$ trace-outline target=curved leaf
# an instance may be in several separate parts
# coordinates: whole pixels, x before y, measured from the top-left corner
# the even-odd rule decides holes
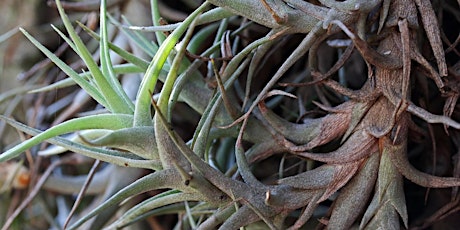
[[[48,139],[59,135],[76,131],[84,130],[89,129],[109,129],[114,130],[128,127],[132,126],[133,121],[133,117],[131,115],[117,114],[102,114],[79,118],[73,119],[62,123],[51,128],[41,133],[30,139],[23,142],[8,150],[0,155],[0,162],[6,161],[16,157],[20,155],[24,151]],[[8,120],[8,118],[0,114],[0,119]]]

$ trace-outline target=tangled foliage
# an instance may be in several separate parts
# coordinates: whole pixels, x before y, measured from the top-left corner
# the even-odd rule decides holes
[[[182,1],[176,4],[165,1],[103,1],[95,7],[92,1],[75,3],[58,1],[49,3],[58,9],[63,25],[52,27],[65,42],[53,53],[22,28],[23,34],[49,58],[22,75],[31,85],[9,96],[33,91],[43,102],[23,117],[28,125],[16,121],[6,112],[0,118],[11,126],[33,137],[4,150],[0,157],[1,163],[19,157],[26,150],[27,164],[41,176],[28,178],[32,171],[17,162],[4,163],[9,177],[2,178],[4,197],[24,196],[21,205],[10,201],[5,208],[12,210],[3,220],[5,230],[21,215],[32,225],[47,227],[52,225],[72,229],[116,229],[129,226],[133,228],[218,229],[258,228],[283,229],[319,228],[346,229],[353,227],[370,229],[426,228],[459,211],[460,193],[458,150],[460,146],[456,108],[459,91],[460,67],[458,47],[459,2],[416,0],[335,1],[331,0],[234,0]],[[38,221],[27,207],[31,203],[42,208],[49,218]],[[26,176],[26,185],[35,187],[26,195],[9,193],[24,186],[19,183]],[[51,127],[42,132],[33,128],[33,123]],[[66,15],[81,17],[77,25]],[[45,141],[53,145],[31,148]],[[148,23],[148,13],[154,26],[140,26]],[[419,212],[422,202],[426,202],[425,212]],[[49,102],[48,97],[60,98],[59,102]],[[421,188],[453,188],[448,190]],[[56,195],[38,191],[54,191]],[[65,194],[79,194],[76,198]]]

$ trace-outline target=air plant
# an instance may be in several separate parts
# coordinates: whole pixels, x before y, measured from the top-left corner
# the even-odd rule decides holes
[[[153,26],[133,26],[128,16],[122,17],[124,6],[108,12],[108,5],[117,5],[118,1],[100,1],[99,29],[93,31],[83,23],[72,24],[65,9],[72,9],[58,0],[55,3],[66,31],[52,27],[84,63],[84,71],[78,71],[44,46],[25,30],[20,31],[63,72],[70,77],[31,91],[39,94],[79,85],[78,98],[87,101],[92,98],[98,106],[74,118],[68,116],[83,108],[69,106],[61,119],[43,132],[5,116],[0,118],[18,130],[32,137],[4,151],[0,156],[0,163],[19,158],[24,152],[43,142],[52,143],[49,147],[27,154],[33,158],[51,157],[54,161],[42,175],[35,189],[6,221],[3,228],[7,229],[42,187],[63,194],[78,194],[70,210],[57,205],[53,224],[68,229],[115,229],[149,223],[152,228],[160,216],[176,214],[176,220],[168,227],[178,229],[234,229],[243,228],[298,229],[315,224],[322,228],[347,229],[353,226],[363,229],[396,229],[428,225],[458,209],[459,197],[458,161],[448,159],[456,153],[457,147],[446,147],[447,159],[443,175],[433,175],[415,168],[410,161],[410,154],[426,158],[420,142],[443,134],[439,127],[451,135],[449,141],[457,145],[459,124],[455,118],[455,108],[458,97],[458,51],[453,61],[446,58],[443,41],[453,53],[459,40],[452,44],[437,21],[445,11],[458,12],[458,4],[444,2],[387,0],[380,1],[222,0],[210,0],[197,4],[186,0],[194,10],[180,22],[168,24],[162,19],[158,1],[150,1]],[[452,188],[451,200],[424,221],[409,219],[404,180],[426,188]],[[87,165],[93,163],[86,176],[50,174],[62,164]],[[435,93],[446,98],[442,116],[429,111],[429,98]],[[91,50],[88,43],[98,41],[96,50]],[[90,34],[91,40],[82,40],[82,33]],[[58,215],[64,213],[65,221]]]

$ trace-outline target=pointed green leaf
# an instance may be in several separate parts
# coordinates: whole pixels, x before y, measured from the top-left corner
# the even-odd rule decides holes
[[[112,112],[119,113],[132,114],[133,111],[129,105],[125,103],[125,101],[122,96],[117,93],[117,92],[111,85],[103,74],[94,60],[91,54],[87,48],[74,29],[61,4],[60,0],[56,0],[56,4],[62,20],[68,32],[78,51],[78,55],[82,58],[92,75],[98,88],[103,96],[106,102],[105,106]]]
[[[171,191],[164,192],[145,200],[139,204],[135,206],[126,212],[111,225],[106,228],[111,229],[119,229],[124,227],[128,225],[141,216],[147,212],[155,209],[161,207],[168,205],[185,201],[196,201],[200,200],[200,195],[191,193],[185,193],[175,190],[169,190]]]
[[[134,105],[125,92],[122,87],[115,74],[109,51],[109,44],[108,46],[109,40],[108,34],[107,13],[107,0],[102,0],[100,8],[100,28],[101,38],[99,46],[100,50],[100,58],[102,74],[103,74],[112,88],[114,89],[117,94],[123,100],[118,103],[125,104],[132,113],[134,110]]]
[[[148,175],[141,178],[119,191],[101,204],[96,208],[92,210],[84,216],[71,226],[70,225],[69,230],[76,229],[91,218],[95,216],[101,212],[105,209],[109,207],[117,204],[128,198],[141,193],[155,189],[168,188],[167,184],[173,183],[178,178],[173,176],[172,175],[173,170],[162,170]]]
[[[62,80],[61,80],[52,84],[32,90],[29,91],[29,93],[33,93],[44,92],[63,88],[71,86],[76,84],[76,83],[73,78],[67,78]],[[135,65],[128,63],[124,63],[126,64],[122,64],[114,66],[114,69],[115,73],[119,74],[134,73],[140,73],[146,70]],[[79,74],[80,77],[84,79],[88,79],[90,77],[90,73],[86,72]]]
[[[171,51],[174,47],[180,38],[187,29],[190,24],[208,5],[206,2],[197,9],[175,30],[171,33],[160,47],[158,51],[155,55],[148,68],[141,83],[137,98],[135,109],[135,126],[148,126],[152,125],[151,105],[151,95],[153,92],[160,73]]]
[[[53,137],[45,141],[55,145],[61,146],[69,150],[86,156],[92,158],[120,166],[126,167],[145,168],[145,169],[158,170],[162,168],[158,161],[154,160],[139,160],[137,156],[124,152],[117,151],[104,148],[99,148],[91,147],[67,140],[67,139],[59,137]],[[8,118],[3,117],[2,119],[15,128],[30,135],[38,135],[43,132],[36,129],[34,129],[23,124]]]
[[[157,44],[149,39],[143,34],[141,32],[137,31],[130,30],[122,26],[119,22],[114,19],[110,18],[112,22],[116,25],[120,27],[121,31],[122,32],[129,38],[142,50],[150,57],[154,57],[157,52],[159,48]],[[131,26],[132,25],[127,18],[123,17],[123,21],[129,26]]]
[[[96,88],[83,78],[69,66],[61,60],[53,53],[46,48],[46,47],[41,44],[27,32],[24,29],[20,28],[20,31],[39,49],[52,61],[64,72],[70,77],[79,85],[93,98],[99,103],[105,107],[109,106],[108,105],[105,99],[102,95]]]
[[[148,68],[149,64],[149,63],[141,58],[134,55],[121,48],[114,44],[108,41],[108,45],[110,49],[127,61],[137,66],[143,70],[144,71]],[[91,36],[95,39],[99,41],[101,40],[101,37],[96,33],[83,24],[79,22],[76,23],[81,27]],[[168,66],[165,66],[166,70],[167,69],[166,67]]]
[[[116,114],[101,114],[99,115],[89,116],[87,117],[77,118],[64,122],[49,129],[32,138],[25,141],[8,150],[0,155],[0,162],[6,161],[16,157],[26,150],[50,138],[63,134],[81,130],[90,129],[118,129],[125,128],[131,126],[133,121],[132,116],[128,115]],[[1,115],[0,114],[0,119],[6,120],[7,118]]]

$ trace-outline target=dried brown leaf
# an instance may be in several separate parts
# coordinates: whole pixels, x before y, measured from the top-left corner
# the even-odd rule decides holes
[[[440,177],[431,175],[420,171],[416,169],[412,166],[408,160],[406,150],[406,144],[407,140],[405,140],[401,143],[397,145],[389,144],[390,140],[386,139],[385,142],[385,148],[388,154],[391,155],[391,159],[397,170],[405,177],[411,181],[421,186],[431,188],[442,188],[460,186],[460,178],[448,177]]]
[[[452,93],[452,94],[448,96],[444,105],[443,110],[443,115],[447,117],[451,117],[452,114],[455,109],[455,107],[459,98],[459,93]],[[444,128],[447,134],[447,129],[448,127],[445,123]]]
[[[317,201],[318,203],[323,201],[327,199],[341,188],[354,176],[361,165],[363,161],[363,160],[359,161],[356,161],[345,164],[337,165],[335,165],[336,169],[331,182],[327,187],[324,193],[321,198]]]
[[[382,4],[380,16],[379,21],[379,26],[377,34],[378,33],[379,35],[384,25],[387,18],[390,7],[391,0],[383,0],[383,4]]]
[[[411,0],[400,0],[396,1],[391,1],[391,3],[389,11],[390,12],[387,18],[385,26],[388,27],[393,27],[397,26],[399,20],[403,19],[407,19],[411,28],[418,28],[419,24],[418,22],[417,11],[415,3]]]
[[[293,151],[305,151],[327,143],[343,135],[348,130],[351,119],[352,112],[355,107],[355,103],[350,101],[333,108],[320,105],[321,108],[332,113],[324,117],[313,119],[303,119],[307,122],[304,124],[297,124],[289,122],[281,118],[266,108],[266,106],[262,103],[259,104],[259,108],[265,118],[272,126],[276,130],[287,139],[297,144],[305,144],[302,146],[291,147]]]
[[[367,133],[367,131],[361,129],[352,134],[348,140],[336,150],[328,153],[321,153],[301,152],[295,153],[296,155],[319,161],[332,164],[338,164],[356,161],[364,158],[372,153],[377,150],[377,139]]]
[[[354,108],[352,109],[351,116],[351,120],[348,126],[348,128],[342,138],[342,143],[347,139],[348,139],[350,135],[354,132],[356,128],[362,120],[364,116],[365,116],[369,109],[373,104],[373,100],[366,102],[356,102]]]
[[[445,58],[444,51],[440,35],[441,34],[439,28],[436,15],[430,1],[428,0],[415,0],[415,2],[421,15],[421,17],[425,31],[432,48],[434,55],[436,59],[440,75],[443,76],[447,76],[448,72]]]
[[[267,108],[263,102],[259,103],[259,108],[262,115],[274,129],[287,139],[296,143],[306,143],[315,137],[318,131],[316,131],[320,125],[322,118],[314,119],[306,119],[306,123],[302,124],[298,124],[292,123],[280,117]]]

